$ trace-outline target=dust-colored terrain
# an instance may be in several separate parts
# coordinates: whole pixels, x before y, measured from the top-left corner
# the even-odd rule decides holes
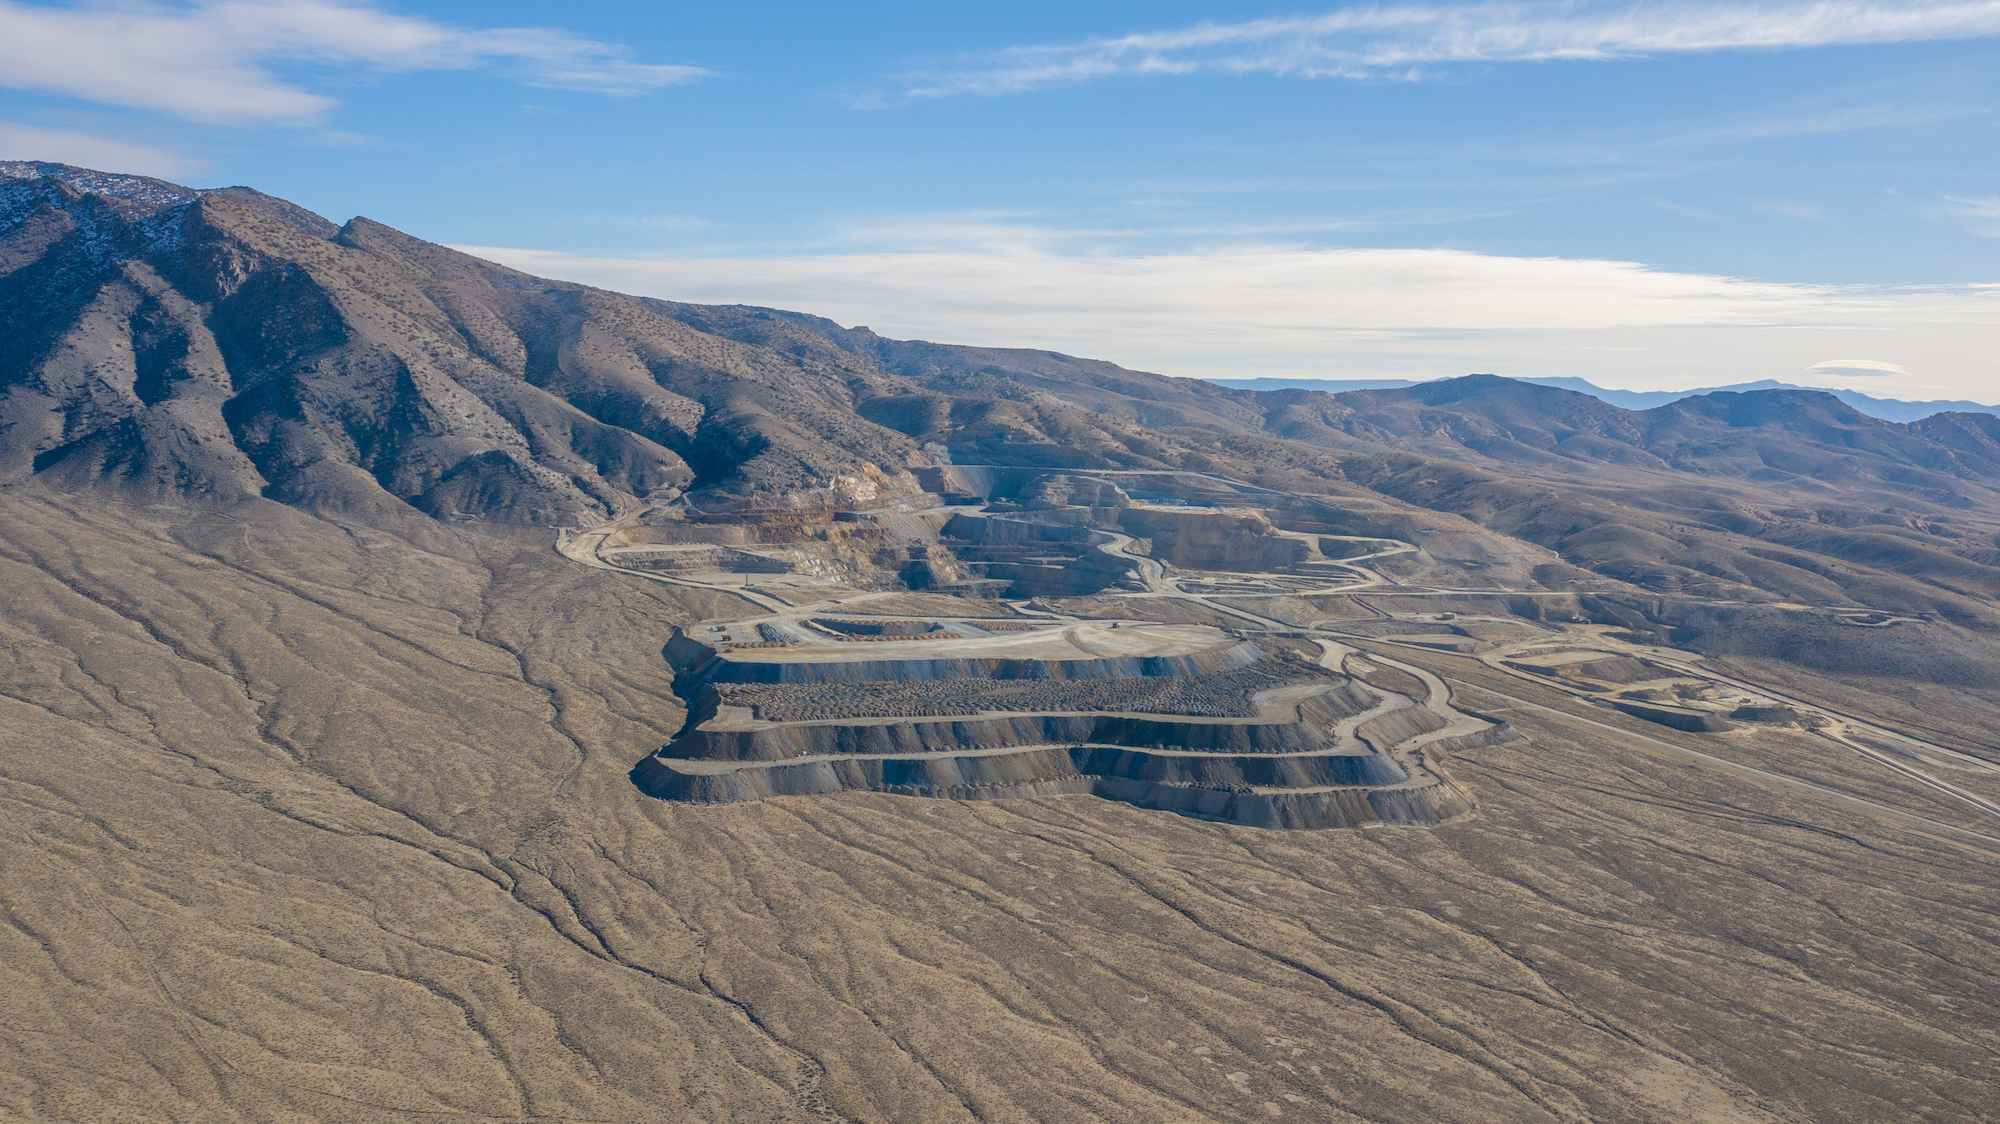
[[[1082,795],[970,803],[861,793],[701,807],[649,799],[625,775],[680,724],[660,644],[673,625],[728,609],[716,596],[574,567],[535,534],[451,529],[428,544],[358,533],[266,503],[196,516],[16,495],[5,501],[8,677],[5,1035],[8,1109],[50,1119],[406,1119],[423,1112],[497,1119],[1210,1119],[1679,1120],[1978,1119],[1994,1110],[1995,845],[1667,747],[1737,758],[1731,747],[1611,713],[1565,723],[1566,695],[1456,658],[1398,648],[1393,656],[1521,698],[1463,692],[1528,735],[1450,761],[1479,813],[1438,827],[1284,833],[1211,823]],[[1789,761],[1791,776],[1828,785],[1811,762]]]
[[[27,1120],[1102,1121],[1985,1121],[2000,1115],[2000,501],[1990,428],[1958,414],[1892,426],[1801,394],[1714,396],[1640,414],[1487,378],[1360,395],[1233,391],[1042,353],[890,341],[798,314],[641,301],[515,274],[364,221],[338,226],[245,188],[210,193],[53,165],[0,165],[0,421],[0,1114]],[[1405,776],[1265,776],[1317,759],[1388,760]],[[1245,819],[1256,801],[1345,811],[1342,828]],[[717,778],[823,764],[835,783],[730,786]],[[1401,820],[1367,801],[1417,789],[1456,795]]]

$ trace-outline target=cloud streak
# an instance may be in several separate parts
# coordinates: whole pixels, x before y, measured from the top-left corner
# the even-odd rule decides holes
[[[44,160],[97,168],[115,168],[125,172],[165,177],[181,176],[199,170],[200,163],[170,149],[68,129],[37,127],[0,121],[0,160]]]
[[[2000,238],[2000,196],[1981,198],[1947,197],[1951,205],[1950,212],[1953,216],[1967,221],[1967,226],[1973,233],[1986,237]]]
[[[1805,369],[1811,373],[1823,375],[1840,375],[1869,377],[1898,376],[1908,377],[1912,373],[1903,365],[1873,360],[1824,360]]]
[[[1738,50],[1768,50],[1986,37],[2000,34],[2000,0],[1826,0],[1779,3],[1664,3],[1641,5],[1566,3],[1397,4],[1347,8],[1316,16],[1266,19],[1234,24],[1213,23],[1063,44],[1013,47],[960,59],[955,64],[906,76],[896,97],[873,99],[874,105],[962,95],[1005,95],[1117,76],[1262,73],[1300,77],[1400,77],[1437,64],[1622,58],[1649,55]]]
[[[693,81],[708,73],[699,68],[634,62],[625,48],[546,28],[470,29],[389,13],[366,4],[325,0],[210,0],[184,7],[155,4],[59,7],[0,0],[0,86],[54,93],[101,104],[156,110],[197,122],[242,125],[310,125],[337,103],[277,77],[271,67],[286,63],[361,65],[387,71],[498,69],[530,85],[627,96]]]
[[[1019,247],[747,257],[609,258],[495,247],[459,248],[532,273],[673,300],[777,306],[870,325],[885,335],[997,346],[1051,348],[1174,374],[1222,377],[1424,377],[1482,371],[1693,385],[1787,376],[1866,337],[1870,351],[1913,372],[1907,388],[1919,397],[1990,395],[1990,339],[2000,325],[2000,286],[1900,289],[1784,284],[1663,271],[1621,261],[1506,257],[1428,249],[1320,250],[1255,246],[1189,254],[1088,256]]]

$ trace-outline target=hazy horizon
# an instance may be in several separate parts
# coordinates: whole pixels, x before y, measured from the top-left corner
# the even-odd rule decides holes
[[[210,186],[246,184],[342,219],[355,213],[536,272],[653,296],[792,307],[899,336],[1060,350],[1191,377],[1435,378],[1475,370],[1639,389],[1682,389],[1766,378],[1907,399],[1975,398],[2000,375],[1989,341],[2000,326],[2000,203],[1993,154],[2000,2],[1579,4],[1431,4],[1283,9],[1244,3],[1029,5],[947,13],[891,2],[825,12],[776,6],[671,12],[623,2],[557,12],[544,5],[314,1],[267,5],[213,1],[126,7],[0,2],[0,157],[56,160]]]

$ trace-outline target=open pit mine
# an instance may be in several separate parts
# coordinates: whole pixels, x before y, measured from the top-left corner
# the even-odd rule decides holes
[[[642,790],[666,799],[727,802],[777,795],[815,795],[858,789],[963,799],[1089,793],[1149,807],[1264,827],[1342,828],[1377,821],[1431,823],[1470,810],[1464,795],[1425,759],[1448,722],[1403,695],[1375,690],[1317,664],[1269,655],[1250,639],[1209,626],[1061,620],[1024,633],[1003,630],[1017,621],[945,617],[894,652],[808,631],[848,621],[775,617],[755,624],[803,639],[743,650],[678,636],[668,645],[691,709],[688,729],[633,772]]]
[[[1416,692],[1363,682],[1346,665],[1361,658],[1332,631],[1298,627],[1230,604],[1249,596],[1350,594],[1394,585],[1368,564],[1379,557],[1417,553],[1411,544],[1337,535],[1298,500],[1201,474],[1067,473],[951,466],[920,475],[928,490],[870,509],[702,512],[680,503],[561,538],[568,557],[669,583],[732,591],[764,613],[677,629],[663,648],[689,716],[679,736],[632,769],[634,783],[661,800],[716,803],[866,790],[967,800],[1080,793],[1207,819],[1271,828],[1340,828],[1375,823],[1433,824],[1470,812],[1472,804],[1441,764],[1452,750],[1513,739],[1510,727],[1458,709],[1435,676],[1377,656],[1421,686]]]
[[[1051,352],[892,339],[801,312],[637,298],[513,271],[358,217],[341,224],[248,188],[203,189],[55,164],[0,163],[0,996],[0,1118],[73,1121],[971,1121],[1772,1124],[2000,1120],[2000,416],[1953,412],[1892,424],[1810,391],[1708,392],[1645,411],[1490,375],[1348,392],[1238,390]]]
[[[1497,712],[1539,707],[1495,685],[1513,680],[1672,730],[1749,737],[1794,730],[1840,746],[1982,815],[2000,815],[2000,805],[1912,765],[1966,755],[1709,670],[1655,629],[1628,625],[1585,592],[1538,589],[1526,556],[1434,557],[1424,546],[1387,536],[1364,515],[1210,474],[941,466],[912,474],[922,490],[892,490],[868,503],[773,510],[702,511],[681,499],[558,537],[567,558],[673,585],[728,593],[755,613],[676,628],[661,649],[688,715],[680,734],[631,769],[638,789],[660,800],[704,804],[865,791],[966,800],[1082,794],[1207,820],[1283,830],[1438,824],[1473,812],[1474,800],[1450,777],[1449,756],[1521,737]],[[1445,679],[1395,653],[1471,656],[1490,674],[1476,690],[1487,712],[1455,699]],[[1896,622],[1887,615],[1832,614],[1838,626],[1873,630]]]

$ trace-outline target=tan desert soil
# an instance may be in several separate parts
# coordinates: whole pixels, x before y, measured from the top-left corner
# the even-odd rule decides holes
[[[1127,619],[1148,620],[1179,624],[1203,624],[1227,629],[1239,627],[1243,623],[1241,619],[1178,599],[1128,599],[1109,604],[1099,599],[1059,599],[1050,603],[1056,610],[1075,616],[1097,619]]]
[[[1762,782],[1661,745],[1710,743],[1618,716],[1597,719],[1654,742],[1516,707],[1502,716],[1527,737],[1449,760],[1480,812],[1440,828],[1280,833],[1217,825],[1083,796],[973,804],[869,794],[692,808],[640,796],[625,772],[681,724],[660,649],[672,625],[734,613],[726,598],[566,564],[541,533],[428,527],[409,541],[254,501],[215,515],[51,500],[15,488],[0,498],[5,687],[0,703],[0,917],[0,1113],[33,1120],[666,1120],[1975,1121],[1997,1113],[2000,857],[1990,846],[1797,787]],[[1442,674],[1473,675],[1465,658],[1399,653]],[[1559,709],[1565,698],[1495,675],[1494,686]]]
[[[913,616],[934,615],[956,617],[989,617],[1003,620],[1014,619],[1016,615],[1000,602],[975,598],[964,598],[948,595],[905,592],[872,596],[862,600],[844,601],[838,608],[839,612],[852,615]]]
[[[342,226],[244,187],[210,191],[56,165],[0,166],[0,1119],[77,1121],[836,1121],[1904,1122],[2000,1120],[2000,871],[2000,417],[1973,412],[1886,423],[1814,391],[1712,392],[1646,412],[1487,375],[1385,391],[1253,393],[1046,352],[897,341],[797,312],[644,300],[526,276],[358,218]],[[895,620],[1012,610],[934,593],[971,578],[983,596],[1009,582],[1077,613],[1258,631],[1272,613],[1312,659],[1311,626],[1370,650],[1408,701],[1360,725],[1465,799],[1394,803],[1433,824],[1327,831],[1234,827],[1082,794],[1085,777],[1047,777],[1049,797],[974,802],[857,792],[716,806],[650,799],[627,773],[685,725],[663,650],[675,628],[737,623],[761,645],[795,626],[753,619],[799,599]],[[1076,507],[1048,517],[1147,548],[1010,552],[937,538],[952,515],[1124,496],[1212,515]],[[1567,651],[1663,706],[1622,714],[1549,669]],[[1269,596],[1173,595],[1157,562],[1193,589],[1245,589],[1200,567],[1273,566]],[[1758,699],[1813,719],[1683,730]],[[697,548],[632,555],[652,576],[600,569],[605,539]],[[1058,636],[967,633],[959,653],[1069,644]],[[911,645],[854,645],[834,659],[875,661]],[[1311,794],[1328,805],[1375,798],[1342,786]]]
[[[1352,662],[1348,665],[1362,681],[1387,691],[1422,699],[1425,693],[1423,684],[1415,677],[1401,670],[1376,664],[1368,660],[1369,653],[1364,651],[1355,659],[1369,664],[1369,670],[1363,671]]]

